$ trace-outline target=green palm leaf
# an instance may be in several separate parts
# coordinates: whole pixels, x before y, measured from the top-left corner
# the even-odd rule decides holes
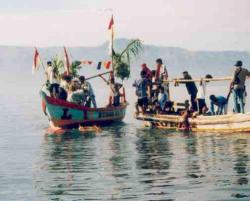
[[[114,55],[113,56],[114,67],[115,71],[115,75],[123,80],[126,79],[128,79],[130,75],[130,63],[131,59],[135,58],[142,52],[143,48],[142,41],[138,39],[134,40],[132,40],[127,46],[120,54],[118,53],[117,53]]]

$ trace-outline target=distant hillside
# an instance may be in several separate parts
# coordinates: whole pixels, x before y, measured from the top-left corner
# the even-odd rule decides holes
[[[248,67],[250,64],[250,53],[242,51],[188,51],[190,50],[174,47],[162,47],[150,45],[145,45],[144,52],[132,65],[132,75],[133,77],[138,74],[140,69],[139,64],[145,62],[153,69],[155,59],[159,57],[163,59],[167,66],[171,77],[179,75],[182,71],[187,70],[194,76],[201,76],[207,73],[214,75],[230,75],[232,71],[232,67],[236,60],[241,59]],[[10,74],[20,77],[21,74],[26,75],[30,75],[34,49],[31,47],[22,47],[0,46],[0,64],[3,74]],[[108,54],[108,44],[107,42],[102,45],[95,47],[68,47],[71,56],[76,60],[88,59],[91,60],[98,61],[109,58]],[[40,53],[44,61],[51,58],[53,55],[58,54],[63,55],[62,47],[48,47],[46,48],[39,48]],[[126,45],[130,41],[126,39],[118,39],[115,43],[115,47],[117,51]]]

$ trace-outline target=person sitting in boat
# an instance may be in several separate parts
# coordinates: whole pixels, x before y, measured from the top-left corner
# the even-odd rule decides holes
[[[141,108],[142,113],[145,113],[148,105],[148,96],[147,92],[149,87],[149,85],[148,81],[146,77],[146,73],[145,71],[141,71],[140,76],[141,74],[141,78],[140,79],[135,81],[133,85],[135,88],[136,86],[136,93],[138,100],[137,98],[136,109],[137,114],[139,114]]]
[[[209,81],[207,81],[203,79],[201,79],[200,84],[198,88],[197,96],[196,97],[198,105],[199,113],[200,114],[204,114],[205,110],[206,112],[207,107],[205,99],[206,99],[206,86]],[[205,79],[210,79],[214,78],[209,74],[205,76]]]
[[[89,99],[90,101],[90,106],[92,102],[92,104],[94,108],[98,108],[97,107],[95,96],[94,91],[90,83],[91,82],[86,81],[85,76],[80,76],[79,79],[81,87],[81,89],[83,89],[87,90]]]
[[[195,82],[192,81],[188,82],[184,82],[180,81],[177,83],[181,83],[186,85],[186,90],[187,88],[188,93],[190,96],[190,98],[192,110],[197,111],[198,111],[197,103],[196,98],[198,90],[196,86]],[[183,78],[179,79],[182,80],[192,80],[192,79],[191,75],[187,72],[189,71],[184,71],[183,74]]]
[[[50,87],[49,85],[48,89],[50,93],[50,96],[57,99],[64,100],[66,101],[67,99],[67,93],[65,89],[61,87],[60,86],[59,84],[55,83],[54,84],[50,84]]]
[[[160,87],[159,90],[158,96],[158,100],[159,108],[161,112],[165,110],[165,106],[167,101],[168,101],[168,97],[164,90],[164,87]]]
[[[81,105],[84,105],[86,100],[86,94],[82,88],[81,90],[77,84],[73,82],[70,86],[69,92],[68,95],[67,101],[70,102]]]
[[[246,93],[246,89],[245,82],[247,77],[250,77],[250,70],[249,72],[246,68],[242,68],[243,64],[243,62],[239,60],[239,61],[236,62],[235,67],[234,76],[231,85],[232,91],[233,89],[234,101],[234,111],[237,113],[244,113],[245,111],[244,109],[245,105],[244,100]]]
[[[62,75],[61,79],[60,86],[66,90],[67,91],[69,91],[71,83],[72,83],[72,76],[68,75]]]
[[[227,104],[228,102],[226,98],[222,96],[218,96],[212,95],[210,97],[210,108],[212,115],[218,115],[227,114]],[[217,110],[215,113],[214,106],[217,106]]]

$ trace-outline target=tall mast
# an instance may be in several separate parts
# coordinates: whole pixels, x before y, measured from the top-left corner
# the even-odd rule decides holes
[[[111,31],[111,35],[109,36],[111,36],[110,41],[110,48],[111,54],[110,52],[111,58],[111,65],[113,73],[114,75],[114,69],[113,58],[114,54],[113,56],[113,50],[114,36],[114,19],[112,14],[111,19],[109,23],[108,29]]]

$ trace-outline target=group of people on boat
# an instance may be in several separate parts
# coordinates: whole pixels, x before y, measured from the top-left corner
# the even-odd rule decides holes
[[[214,78],[209,74],[200,80],[198,88],[188,71],[183,71],[183,77],[178,79],[173,79],[174,85],[185,84],[188,93],[191,99],[184,101],[186,102],[180,105],[184,108],[180,110],[175,110],[174,107],[175,103],[170,100],[169,86],[168,73],[166,66],[163,64],[162,59],[156,59],[156,67],[153,71],[145,64],[140,65],[142,68],[140,74],[140,78],[135,81],[133,85],[136,89],[136,94],[137,98],[136,109],[137,114],[141,113],[164,114],[193,115],[218,115],[227,114],[227,107],[230,95],[232,92],[234,103],[234,113],[245,113],[245,98],[247,94],[245,82],[247,77],[250,77],[250,71],[243,67],[243,62],[239,60],[235,64],[235,70],[230,85],[230,91],[227,96],[217,96],[213,94],[209,95],[210,103],[210,110],[206,103],[206,84]]]
[[[57,99],[66,101],[87,107],[97,108],[97,105],[93,88],[90,82],[87,81],[84,75],[78,76],[74,76],[71,74],[66,72],[61,75],[56,75],[55,69],[52,65],[51,61],[47,62],[46,72],[47,82],[45,86],[45,90],[48,91],[48,95],[52,97]],[[122,86],[120,83],[116,83],[114,78],[113,73],[110,73],[109,80],[105,79],[102,75],[97,75],[100,77],[109,85],[110,89],[110,93],[108,106],[120,106],[120,99],[123,94],[119,92]]]

